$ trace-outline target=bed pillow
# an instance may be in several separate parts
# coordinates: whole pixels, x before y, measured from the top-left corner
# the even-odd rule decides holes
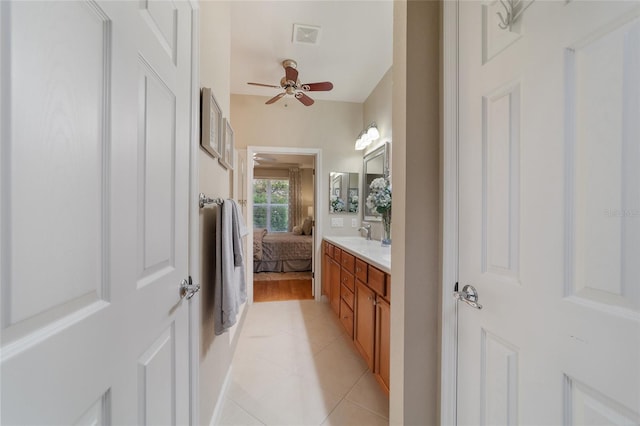
[[[312,233],[312,221],[311,217],[307,217],[304,221],[302,225],[302,233],[305,235],[311,235]]]
[[[298,225],[296,226],[294,226],[292,230],[293,234],[298,235],[302,235],[302,226]]]

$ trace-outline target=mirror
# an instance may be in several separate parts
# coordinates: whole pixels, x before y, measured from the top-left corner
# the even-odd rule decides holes
[[[343,172],[331,172],[329,186],[330,190],[329,199],[329,212],[333,214],[357,214],[359,211],[359,173]]]
[[[389,158],[390,146],[389,142],[385,142],[383,145],[371,152],[364,157],[363,168],[363,175],[364,179],[363,186],[363,195],[362,199],[363,205],[363,220],[370,221],[381,221],[381,214],[374,210],[367,207],[365,202],[370,191],[369,187],[372,181],[377,178],[389,175]]]

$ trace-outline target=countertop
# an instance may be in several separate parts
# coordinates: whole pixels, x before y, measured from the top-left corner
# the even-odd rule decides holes
[[[364,260],[387,273],[391,274],[391,247],[382,247],[380,241],[374,240],[367,240],[362,237],[324,236],[323,239],[329,242]]]

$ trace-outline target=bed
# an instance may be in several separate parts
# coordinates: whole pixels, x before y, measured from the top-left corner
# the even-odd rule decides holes
[[[254,234],[253,248],[254,256],[254,272],[291,272],[312,271],[312,264],[313,238],[311,235],[300,235],[290,232],[286,232],[270,233],[263,229],[255,229]]]

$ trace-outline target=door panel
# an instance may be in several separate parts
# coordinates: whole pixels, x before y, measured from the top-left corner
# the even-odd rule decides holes
[[[176,117],[176,96],[161,78],[146,61],[140,59],[140,70],[139,133],[139,155],[138,159],[139,185],[138,209],[140,222],[138,239],[139,249],[139,267],[141,280],[162,270],[166,273],[174,270],[175,200],[175,166],[174,161]]]
[[[493,279],[516,283],[519,279],[519,212],[519,170],[520,166],[519,155],[520,84],[510,84],[482,98],[483,106],[482,126],[483,132],[482,202],[483,210],[482,245],[482,271]]]
[[[138,418],[140,425],[175,424],[175,401],[172,395],[173,386],[167,386],[167,382],[172,385],[175,381],[175,330],[173,326],[163,332],[160,336],[142,355],[138,361],[138,387],[140,400]]]
[[[1,352],[2,424],[171,424],[188,422],[189,369],[187,303],[180,300],[180,280],[187,277],[191,50],[191,11],[188,2],[126,2],[71,1],[65,2],[1,2],[0,77],[0,127],[3,141],[0,150],[2,247],[0,253],[2,304]],[[152,15],[155,28],[144,18]]]
[[[360,282],[356,282],[355,293],[355,308],[354,343],[362,355],[370,369],[374,370],[374,350],[376,311],[375,303],[376,297],[374,292],[366,286]]]
[[[640,340],[638,260],[640,256],[640,123],[640,8],[637,2],[583,1],[533,2],[510,29],[498,30],[496,12],[504,8],[500,1],[459,2],[459,173],[459,288],[469,283],[477,289],[482,311],[461,303],[458,307],[458,424],[640,424]]]
[[[571,254],[569,293],[599,303],[616,306],[640,312],[640,288],[638,281],[640,266],[633,256],[637,254],[640,237],[640,194],[636,185],[640,180],[640,127],[638,123],[640,87],[640,20],[634,19],[603,30],[596,36],[580,42],[567,52],[567,84],[570,90],[567,101],[567,111],[573,122],[567,157],[569,176],[568,209],[574,213],[569,218],[569,250]]]
[[[110,20],[98,6],[91,7],[81,3],[70,3],[62,7],[44,3],[35,14],[27,4],[2,5],[3,16],[10,16],[13,27],[20,29],[10,42],[3,36],[3,51],[12,52],[12,59],[2,75],[3,81],[12,82],[4,99],[2,157],[2,200],[6,209],[3,213],[2,314],[3,341],[13,341],[62,318],[105,300],[107,291],[108,221],[109,197],[106,186],[108,145],[105,129],[110,125],[105,113],[111,106],[107,92],[110,49],[108,45]],[[45,78],[35,78],[25,68],[50,70]],[[56,55],[32,55],[33,50],[56,51]],[[24,111],[24,114],[9,114],[9,111]],[[66,19],[70,20],[68,25],[59,24]],[[34,27],[40,31],[25,30]]]

